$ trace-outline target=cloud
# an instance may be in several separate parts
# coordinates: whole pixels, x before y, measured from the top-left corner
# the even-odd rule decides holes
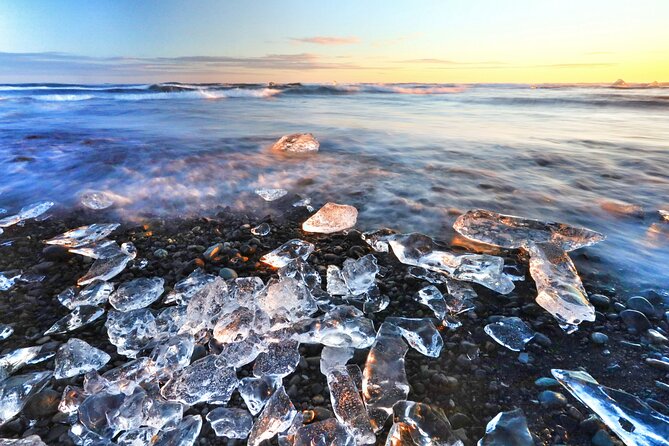
[[[291,41],[302,44],[305,43],[310,44],[325,45],[329,46],[338,45],[346,45],[355,44],[360,42],[359,38],[355,37],[343,37],[321,36],[314,36],[316,37],[296,38],[290,38]]]
[[[564,63],[556,64],[536,65],[536,67],[543,68],[595,68],[610,67],[618,65],[617,63],[609,62],[603,63]]]

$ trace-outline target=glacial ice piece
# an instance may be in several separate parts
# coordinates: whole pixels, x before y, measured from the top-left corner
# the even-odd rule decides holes
[[[165,401],[160,398],[155,398],[151,406],[146,413],[144,424],[158,430],[166,430],[175,427],[182,420],[183,416],[184,407],[181,403]]]
[[[411,401],[401,401],[393,406],[394,422],[403,424],[408,430],[408,436],[413,440],[413,444],[418,445],[464,446],[464,443],[457,437],[453,431],[450,423],[442,409],[432,405]]]
[[[6,324],[0,324],[0,341],[6,340],[8,338],[14,333],[14,329],[10,326]]]
[[[195,334],[203,329],[213,328],[218,317],[229,300],[229,289],[227,284],[224,279],[217,277],[214,280],[208,283],[198,290],[190,299],[187,306],[185,323],[180,330],[181,333],[187,333]]]
[[[322,280],[318,271],[307,262],[298,257],[286,265],[278,270],[279,279],[289,277],[303,282],[312,293],[322,292],[321,285]]]
[[[554,243],[566,251],[571,251],[583,247],[592,245],[601,241],[605,238],[602,234],[588,229],[555,222],[545,222],[497,213],[485,210],[473,210],[461,215],[456,221],[453,226],[456,231],[465,237],[478,242],[509,249],[526,248],[532,243]]]
[[[147,278],[141,277],[122,284],[109,297],[109,301],[112,306],[118,310],[125,312],[147,307],[158,299],[164,290],[164,279],[159,277]]]
[[[247,377],[240,380],[238,391],[243,399],[252,415],[256,415],[260,412],[274,392],[281,386],[282,380],[280,376],[272,375],[266,375],[262,377]]]
[[[299,346],[299,342],[287,339],[282,341],[269,343],[267,347],[267,351],[259,354],[254,364],[253,371],[254,376],[259,377],[273,375],[283,377],[289,375],[295,370],[300,359]]]
[[[342,367],[330,371],[327,375],[328,389],[329,387],[332,407],[336,417],[340,422],[346,426],[356,439],[357,444],[374,444],[376,440],[375,434],[367,411],[358,390],[346,369]]]
[[[335,307],[319,318],[302,320],[291,326],[295,333],[292,338],[302,343],[320,343],[326,346],[335,347],[350,347],[360,349],[369,347],[374,342],[375,334],[373,323],[370,319],[364,317],[364,313],[355,307],[348,305],[341,305]]]
[[[334,369],[346,368],[346,363],[354,356],[355,350],[350,347],[335,347],[325,346],[322,350],[320,358],[320,372],[327,377]]]
[[[284,189],[276,188],[263,188],[257,189],[254,192],[266,201],[270,201],[269,202],[277,200],[283,196],[287,195],[288,191]]]
[[[628,446],[667,446],[669,437],[669,416],[658,412],[641,399],[624,391],[610,388],[599,384],[588,372],[553,369],[552,374],[570,393],[589,408]]]
[[[38,435],[30,435],[30,436],[18,439],[8,439],[0,438],[0,446],[48,446],[41,439]]]
[[[475,308],[473,301],[477,296],[476,292],[469,283],[463,282],[455,279],[445,278],[445,282],[447,287],[448,292],[445,298],[446,305],[450,314],[460,314],[471,310]]]
[[[342,205],[331,202],[328,202],[319,210],[303,223],[302,228],[305,232],[318,233],[323,233],[327,234],[339,232],[354,227],[357,221],[358,212],[355,207],[348,205]]]
[[[314,212],[314,208],[311,206],[311,202],[312,202],[311,198],[307,197],[300,200],[299,200],[291,205],[294,207],[305,207],[309,213]]]
[[[105,324],[108,336],[110,342],[117,347],[118,353],[129,357],[134,358],[138,352],[146,348],[158,333],[155,316],[147,309],[140,309],[129,312],[111,311],[110,310]]]
[[[28,364],[38,356],[42,349],[41,345],[32,347],[26,347],[17,349],[0,356],[0,381],[2,381],[25,365]]]
[[[100,191],[89,191],[82,194],[80,198],[81,204],[86,207],[92,209],[96,210],[100,210],[105,209],[111,207],[114,203],[112,197],[108,194],[104,192]]]
[[[151,361],[146,357],[140,357],[113,369],[109,370],[100,376],[93,372],[87,373],[84,377],[84,390],[90,393],[94,393],[103,389],[127,394],[132,393],[137,386],[155,378],[151,365]]]
[[[58,349],[55,360],[54,378],[59,379],[68,378],[80,375],[93,370],[98,370],[108,363],[111,358],[108,354],[100,350],[77,338],[71,338],[63,345]]]
[[[318,311],[318,307],[306,285],[302,281],[288,277],[281,277],[278,281],[274,280],[270,280],[265,289],[256,296],[256,301],[258,308],[265,312],[273,320],[294,322],[311,315]]]
[[[0,219],[0,228],[8,227],[29,219],[33,219],[47,212],[56,203],[49,201],[42,201],[23,207],[18,214],[13,215]]]
[[[61,399],[58,406],[58,410],[63,413],[69,415],[76,414],[81,403],[85,400],[87,396],[84,392],[84,390],[78,387],[67,385],[64,389]]]
[[[169,338],[167,341],[156,346],[149,356],[151,360],[151,371],[156,375],[160,377],[165,376],[172,376],[172,374],[184,368],[189,365],[191,356],[192,356],[195,344],[191,336],[187,335],[180,335]]]
[[[478,283],[502,294],[506,294],[512,291],[515,287],[510,278],[503,274],[504,260],[499,257],[489,255],[469,254],[457,254],[446,251],[435,250],[435,243],[431,238],[422,234],[415,233],[413,234],[394,236],[389,242],[393,252],[400,262],[409,265],[416,266],[430,270],[445,273],[454,279]]]
[[[263,289],[265,285],[261,278],[252,276],[254,277],[244,277],[235,279],[231,284],[230,295],[231,293],[231,300],[234,301],[241,306],[251,307],[255,305],[255,299],[257,294]]]
[[[669,211],[665,210],[660,210],[658,211],[664,222],[669,222]]]
[[[292,239],[282,245],[273,251],[261,257],[260,261],[274,267],[279,268],[286,266],[287,264],[295,259],[300,258],[305,261],[315,249],[314,244],[298,239]]]
[[[68,434],[71,440],[77,445],[85,446],[86,445],[95,445],[108,446],[110,442],[110,439],[99,434],[93,431],[84,425],[83,422],[78,422],[73,424]],[[110,437],[114,434],[111,432],[106,432],[108,437]],[[107,420],[103,420],[103,422]]]
[[[251,333],[248,337],[241,341],[233,343],[223,344],[218,354],[227,367],[231,367],[237,369],[252,362],[262,353],[267,351],[268,341],[255,333]],[[213,348],[211,341],[210,348]]]
[[[72,331],[89,324],[101,317],[104,313],[103,309],[95,306],[87,305],[82,305],[75,308],[72,312],[55,322],[48,330],[44,332],[44,335],[56,334],[60,334]]]
[[[251,233],[254,235],[260,236],[264,236],[268,235],[271,231],[271,226],[267,223],[262,223],[257,226],[251,229]]]
[[[73,254],[77,254],[94,259],[106,259],[117,255],[121,249],[116,241],[103,239],[99,241],[73,248],[69,248],[68,251]]]
[[[230,308],[229,310],[223,311],[215,325],[213,331],[213,336],[218,342],[223,344],[243,341],[250,335],[253,329],[257,327],[256,322],[256,316],[258,312],[261,319],[264,314],[267,324],[269,324],[268,316],[261,310],[256,311],[246,307],[239,306],[234,309]]]
[[[62,246],[66,248],[77,248],[97,242],[105,238],[121,225],[117,223],[97,223],[91,225],[79,227],[66,232],[60,235],[45,241],[46,244]]]
[[[503,317],[498,321],[485,326],[484,331],[499,344],[513,351],[522,351],[527,343],[534,338],[536,333],[528,327],[526,323],[517,317]]]
[[[259,446],[263,441],[271,439],[277,434],[281,433],[289,429],[294,419],[298,413],[290,399],[286,393],[284,387],[282,386],[276,390],[270,399],[254,424],[249,434],[248,443],[251,446]]]
[[[348,287],[344,281],[340,268],[334,265],[328,265],[327,269],[326,278],[326,287],[328,293],[333,296],[343,296],[349,293]]]
[[[86,285],[97,280],[102,281],[106,281],[114,277],[124,270],[128,263],[135,258],[137,254],[135,246],[132,243],[128,242],[121,245],[120,250],[116,255],[103,259],[97,259],[86,274],[77,281],[78,285]]]
[[[595,309],[588,301],[586,292],[574,265],[567,253],[557,245],[551,243],[531,244],[527,249],[530,254],[530,273],[535,282],[538,293],[535,301],[553,316],[564,330],[572,333],[582,321],[595,321]]]
[[[404,357],[408,349],[407,345],[402,339],[399,329],[393,324],[383,323],[379,329],[377,336],[368,354],[363,374],[362,391],[364,400],[375,432],[380,431],[391,414],[393,405],[399,401],[406,400],[409,392],[409,385],[406,375]]]
[[[1,426],[18,414],[23,408],[28,399],[34,394],[42,390],[51,378],[52,374],[49,370],[44,372],[34,372],[10,377],[0,381],[0,426]]]
[[[398,233],[391,229],[385,228],[369,232],[365,232],[361,234],[361,238],[377,252],[389,252],[389,240]]]
[[[356,440],[343,424],[333,417],[328,419],[308,424],[299,428],[295,433],[292,445],[295,446],[356,446]]]
[[[151,427],[145,426],[126,431],[119,435],[115,442],[117,446],[141,446],[150,445],[153,438],[159,431],[158,429]]]
[[[121,405],[110,412],[106,416],[109,427],[116,431],[125,431],[139,428],[143,423],[145,417],[145,413],[152,403],[151,399],[147,394],[145,390],[140,387],[136,387],[130,395],[126,395]]]
[[[487,424],[485,435],[477,444],[477,446],[506,446],[510,445],[517,446],[534,446],[534,442],[528,427],[527,420],[521,408],[506,412],[501,412],[497,415]]]
[[[216,408],[207,413],[206,418],[217,436],[230,438],[241,439],[247,438],[250,431],[253,425],[253,418],[248,411],[238,408]]]
[[[8,290],[13,287],[16,281],[20,279],[21,275],[21,271],[5,271],[0,273],[0,291],[4,291]]]
[[[319,149],[319,143],[311,133],[294,133],[296,134],[284,135],[278,141],[273,144],[271,150],[283,152],[298,153],[317,152]]]
[[[441,336],[431,320],[426,318],[387,317],[384,324],[391,324],[397,327],[405,341],[413,348],[424,355],[432,357],[439,357],[443,344],[443,340]]]
[[[430,285],[420,289],[415,297],[416,301],[430,308],[438,319],[443,319],[446,317],[447,311],[446,303],[443,295],[435,285]]]
[[[342,271],[342,277],[351,294],[355,296],[368,292],[375,285],[375,278],[379,270],[376,259],[372,254],[368,254],[356,260],[348,258],[344,261]]]
[[[168,294],[164,300],[165,303],[169,303],[176,302],[180,305],[187,305],[191,297],[206,285],[214,280],[216,276],[210,274],[206,274],[201,268],[196,268],[187,278],[183,279],[175,284],[173,291]]]
[[[106,303],[110,295],[114,289],[114,283],[102,281],[95,281],[86,286],[78,291],[76,287],[69,287],[58,295],[59,302],[66,307],[72,310],[83,305],[97,306]]]
[[[194,445],[200,433],[203,424],[201,415],[190,415],[183,418],[179,424],[175,428],[167,430],[161,430],[156,437],[152,440],[152,444],[164,446],[190,446]]]
[[[226,404],[229,400],[233,392],[237,388],[238,382],[234,368],[226,366],[225,358],[214,355],[210,355],[194,362],[174,375],[161,389],[161,393],[164,398],[171,401],[177,401],[187,405],[192,405],[202,402],[219,405]]]

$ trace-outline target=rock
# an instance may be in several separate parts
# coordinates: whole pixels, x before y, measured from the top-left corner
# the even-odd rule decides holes
[[[591,415],[580,423],[580,428],[585,434],[593,435],[601,428],[602,424],[600,420],[595,416]]]
[[[471,419],[464,414],[458,412],[454,414],[449,417],[449,421],[450,421],[453,429],[457,430],[457,429],[469,427],[471,424]]]
[[[541,387],[555,387],[559,385],[558,381],[552,378],[546,377],[542,377],[537,379],[534,383],[536,386]]]
[[[46,261],[55,262],[60,262],[69,260],[73,255],[69,252],[67,248],[61,246],[55,245],[50,245],[45,247],[42,251],[43,256]]]
[[[32,396],[27,403],[23,411],[25,415],[32,419],[43,418],[52,415],[57,412],[59,403],[62,395],[60,393],[50,389],[46,389]]]
[[[167,257],[169,254],[167,250],[161,248],[154,250],[154,256],[159,259],[163,259]]]
[[[559,408],[564,406],[568,403],[566,398],[563,394],[556,392],[547,390],[540,393],[538,397],[539,401],[541,405],[547,408]]]
[[[215,261],[219,260],[223,251],[224,247],[223,243],[217,243],[207,248],[203,254],[203,258],[208,261]]]
[[[535,332],[535,335],[533,341],[543,347],[547,348],[551,346],[552,346],[552,342],[550,338],[547,336],[539,332]]]
[[[656,359],[652,358],[648,358],[644,361],[649,365],[660,370],[662,370],[666,372],[669,372],[669,362]]]
[[[646,316],[642,313],[636,310],[628,309],[621,312],[620,315],[627,328],[633,330],[637,333],[642,333],[651,328],[652,327],[649,321]]]
[[[319,143],[311,133],[297,133],[283,136],[272,146],[271,150],[275,151],[295,153],[300,153],[317,152],[319,149]]]
[[[237,272],[233,269],[229,268],[223,268],[219,270],[219,276],[224,279],[226,280],[233,279],[237,278],[238,276]]]
[[[596,308],[601,310],[605,310],[609,307],[611,302],[610,298],[604,295],[600,294],[589,294],[589,300]]]
[[[593,332],[590,337],[594,343],[602,345],[608,343],[609,338],[606,334],[599,332]]]
[[[593,446],[615,446],[609,434],[604,430],[599,430],[592,438],[591,442]]]
[[[638,311],[642,313],[646,316],[650,318],[655,317],[656,313],[655,307],[648,300],[643,297],[639,296],[634,296],[627,300],[626,304],[628,308],[634,310]]]

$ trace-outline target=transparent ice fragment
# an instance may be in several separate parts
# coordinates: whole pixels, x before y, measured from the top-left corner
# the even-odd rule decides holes
[[[269,234],[271,230],[270,224],[266,223],[262,223],[257,226],[251,229],[251,233],[254,235],[261,236],[265,236]]]
[[[54,378],[59,379],[68,378],[80,375],[92,370],[98,370],[108,363],[111,358],[108,354],[100,350],[77,338],[71,338],[63,345],[58,349],[55,360]]]
[[[413,348],[424,355],[432,357],[439,357],[443,344],[443,340],[439,332],[430,319],[422,318],[389,317],[385,319],[384,324],[391,324],[397,327],[407,343]]]
[[[132,243],[129,242],[122,245],[118,254],[104,259],[97,259],[86,274],[77,281],[78,285],[86,285],[97,280],[102,281],[106,281],[114,277],[124,270],[128,263],[136,257],[136,249]]]
[[[354,227],[357,221],[358,212],[355,207],[348,205],[344,205],[328,202],[319,210],[303,223],[302,228],[305,232],[318,233],[323,233],[327,234],[339,232]]]
[[[294,435],[293,446],[356,446],[356,440],[343,424],[333,417],[328,419],[308,424],[299,428]]]
[[[218,320],[214,327],[213,334],[214,338],[220,343],[232,343],[242,341],[248,337],[255,325],[256,315],[256,311],[245,307],[237,306],[236,308],[224,312]]]
[[[49,381],[52,375],[50,371],[44,372],[34,372],[10,377],[0,381],[0,426],[1,426],[18,414],[23,408],[28,399],[34,394],[42,390]]]
[[[8,439],[0,438],[0,446],[48,446],[41,439],[38,435],[31,435],[26,437],[18,439]]]
[[[311,205],[311,198],[305,198],[293,203],[292,207],[305,207],[309,213],[314,211],[314,209]]]
[[[377,252],[389,252],[389,239],[393,236],[397,234],[395,230],[384,228],[378,230],[369,232],[365,232],[361,234],[361,238]]]
[[[86,398],[84,391],[80,388],[68,385],[64,388],[62,396],[57,409],[61,412],[69,415],[77,412],[80,405]]]
[[[299,346],[299,342],[287,339],[277,342],[268,343],[267,351],[259,354],[254,364],[253,371],[254,376],[261,377],[270,375],[283,377],[289,375],[295,370],[300,359]]]
[[[402,424],[408,428],[408,436],[413,440],[413,444],[420,445],[464,446],[464,443],[457,437],[453,431],[450,423],[442,409],[432,405],[411,401],[400,401],[393,407],[394,421]]]
[[[447,308],[449,313],[455,315],[469,311],[475,308],[473,300],[477,297],[477,294],[470,284],[462,281],[446,278],[445,281],[448,292],[445,298]]]
[[[321,278],[319,272],[305,261],[300,258],[297,258],[278,270],[278,274],[279,278],[290,277],[303,282],[311,292],[321,291]]]
[[[583,321],[595,321],[595,309],[588,301],[586,292],[574,265],[567,253],[557,245],[549,243],[533,244],[527,248],[530,255],[530,273],[535,282],[538,293],[535,301],[553,316],[558,322],[562,328],[569,332],[576,330],[578,325]]]
[[[294,324],[292,328],[295,332],[293,338],[302,343],[319,343],[332,347],[350,347],[360,349],[369,347],[373,343],[376,334],[371,320],[364,317],[364,313],[355,307],[348,305],[341,305],[335,307],[322,316],[314,319],[304,320]]]
[[[194,342],[191,336],[187,335],[180,335],[169,338],[167,341],[156,346],[149,356],[151,360],[151,371],[156,375],[160,377],[165,376],[170,376],[175,372],[180,370],[189,365],[194,348]]]
[[[206,274],[201,268],[196,268],[188,277],[176,283],[172,291],[165,298],[165,303],[169,303],[176,302],[180,305],[187,305],[191,297],[206,285],[209,283],[213,282],[216,276],[210,274]]]
[[[325,346],[321,352],[320,363],[320,372],[327,377],[333,370],[344,368],[346,367],[346,363],[353,357],[355,350],[349,347],[333,347]]]
[[[0,272],[0,291],[5,291],[9,289],[15,285],[16,280],[20,279],[21,275],[20,271],[7,271],[3,272]]]
[[[13,334],[14,330],[10,325],[4,324],[0,324],[0,341],[6,340],[8,338]]]
[[[26,347],[17,349],[0,356],[0,381],[1,381],[18,370],[25,365],[28,364],[38,356],[42,349],[41,345],[32,347]]]
[[[62,246],[68,248],[76,248],[94,243],[107,237],[116,229],[121,225],[117,223],[98,223],[80,227],[66,232],[60,235],[45,241],[46,244]]]
[[[222,361],[226,366],[235,368],[236,369],[252,362],[262,353],[267,351],[267,344],[266,340],[253,332],[250,336],[239,342],[223,344],[219,355]]]
[[[431,309],[437,318],[444,319],[447,313],[446,303],[443,295],[435,285],[430,285],[419,290],[415,298],[415,300]]]
[[[327,270],[326,277],[326,281],[327,291],[330,295],[335,296],[346,296],[349,292],[348,288],[344,280],[340,268],[334,265],[328,265]]]
[[[590,246],[605,239],[603,235],[590,229],[572,226],[563,223],[551,222],[545,222],[497,213],[485,210],[474,210],[461,215],[456,221],[453,226],[455,230],[465,237],[478,242],[509,249],[520,248],[525,248],[531,243],[553,243],[560,246],[564,251],[571,251],[586,246]]]
[[[144,424],[158,430],[169,429],[173,428],[180,422],[183,417],[184,406],[182,404],[175,402],[171,402],[156,398],[146,413]]]
[[[346,284],[351,294],[355,296],[368,292],[375,283],[375,277],[379,270],[376,259],[371,253],[356,260],[349,258],[344,261],[342,271],[342,277]]]
[[[255,305],[255,296],[263,289],[265,285],[261,278],[257,277],[244,277],[235,279],[231,284],[230,294],[231,296],[231,300],[236,302],[239,306],[245,306],[250,308]]]
[[[158,429],[146,426],[129,430],[124,432],[117,438],[115,442],[117,446],[145,446],[150,445],[153,438],[158,432]]]
[[[111,207],[114,203],[112,197],[108,194],[104,192],[100,191],[89,191],[82,194],[80,200],[82,205],[88,208],[96,210],[100,210],[105,209]]]
[[[256,301],[258,308],[268,314],[272,320],[283,320],[291,322],[296,321],[309,316],[318,311],[318,307],[306,285],[302,281],[288,277],[281,277],[278,281],[274,280],[270,280],[265,289],[256,297]]]
[[[103,309],[95,306],[87,305],[82,305],[77,307],[70,313],[53,324],[48,330],[44,332],[45,335],[54,334],[60,334],[72,331],[89,324],[100,318],[104,313]]]
[[[126,312],[146,307],[156,301],[164,291],[164,279],[159,277],[147,278],[142,277],[122,284],[109,296],[109,301],[113,307],[120,311]]]
[[[301,258],[302,260],[306,260],[315,248],[313,244],[299,239],[292,239],[273,251],[261,257],[260,261],[274,267],[279,268],[285,266],[294,259]]]
[[[210,411],[206,416],[207,421],[209,422],[216,435],[215,436],[239,439],[247,438],[253,424],[253,418],[249,412],[245,410],[237,408],[217,408]]]
[[[298,413],[290,399],[286,393],[284,387],[282,386],[276,390],[270,399],[254,424],[249,434],[248,443],[251,446],[259,446],[263,441],[271,439],[276,435],[289,429],[294,419]]]
[[[187,306],[185,324],[181,327],[180,332],[195,334],[201,330],[213,328],[218,318],[226,304],[230,301],[229,288],[224,279],[217,277],[214,280],[208,283],[198,290],[190,299]]]
[[[33,219],[47,212],[56,203],[49,201],[42,201],[23,207],[18,214],[13,215],[0,219],[0,228],[8,227],[29,219]]]
[[[110,342],[117,347],[118,353],[129,357],[135,357],[137,353],[147,347],[158,333],[155,316],[147,309],[141,309],[128,312],[110,311],[106,322],[107,332]]]
[[[405,362],[404,357],[408,349],[407,344],[403,341],[399,329],[393,324],[383,323],[379,329],[375,340],[368,354],[363,374],[362,393],[375,433],[382,429],[386,421],[391,414],[393,405],[399,401],[406,400],[409,392],[409,386],[405,370]]]
[[[526,344],[534,337],[536,333],[528,327],[526,323],[517,317],[504,317],[498,321],[485,326],[484,331],[498,343],[512,351],[520,351],[524,350]]]
[[[374,444],[376,439],[369,416],[358,390],[346,369],[342,367],[330,371],[327,375],[328,389],[329,387],[332,407],[336,417],[340,422],[346,426],[356,439],[357,444]]]
[[[75,424],[70,428],[69,435],[70,439],[78,446],[111,446],[111,442],[110,438],[105,437],[91,430],[80,422]],[[108,437],[112,435],[112,433],[108,433]]]
[[[221,405],[227,403],[238,384],[235,369],[227,366],[224,358],[211,355],[194,362],[174,375],[161,389],[162,396],[169,401],[177,401],[187,405],[192,405],[202,402]]]
[[[107,414],[106,418],[110,427],[115,431],[125,431],[138,428],[143,424],[145,413],[151,405],[151,401],[146,392],[140,387],[136,387],[131,395],[126,395],[121,405],[116,409]]]
[[[485,435],[477,444],[477,446],[506,446],[510,445],[517,446],[534,446],[534,442],[528,427],[527,420],[521,408],[506,412],[501,412],[497,415],[487,424]]]
[[[200,433],[202,426],[202,417],[199,415],[190,415],[183,418],[179,424],[175,428],[167,430],[161,430],[156,437],[154,437],[152,444],[163,446],[190,446],[194,445]]]
[[[262,409],[274,392],[281,386],[282,380],[280,376],[272,375],[266,375],[262,377],[247,377],[240,380],[238,390],[252,415],[257,415]]]
[[[102,240],[74,248],[69,248],[68,252],[80,255],[94,259],[104,259],[112,257],[119,254],[121,248],[116,241],[103,239]]]
[[[319,143],[311,133],[295,133],[297,134],[283,135],[278,141],[274,143],[271,149],[275,151],[296,153],[315,152],[319,151]]]
[[[105,303],[114,289],[114,283],[101,281],[95,281],[77,291],[77,287],[72,287],[68,288],[59,294],[58,297],[59,302],[66,307],[72,310],[80,306],[85,305],[97,306]]]
[[[266,201],[274,201],[286,195],[287,195],[288,191],[284,189],[276,188],[275,189],[271,188],[263,188],[257,189],[254,192]]]

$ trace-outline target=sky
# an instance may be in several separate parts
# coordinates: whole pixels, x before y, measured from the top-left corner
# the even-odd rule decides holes
[[[243,1],[205,0],[0,0],[0,83],[48,82],[87,83],[204,82],[424,82],[451,83],[497,82],[537,83],[556,82],[612,82],[620,78],[630,82],[669,81],[669,0],[603,1],[493,0],[328,0],[265,0]]]

